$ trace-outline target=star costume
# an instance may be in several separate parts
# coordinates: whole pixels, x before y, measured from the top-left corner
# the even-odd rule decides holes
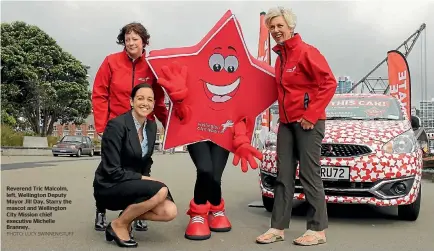
[[[163,149],[167,149],[182,145],[186,145],[197,170],[194,198],[190,202],[190,207],[187,213],[191,218],[185,233],[185,238],[196,240],[208,239],[213,231],[223,232],[231,230],[231,224],[225,212],[225,202],[221,194],[221,178],[229,156],[230,152],[234,153],[233,164],[237,166],[241,160],[241,170],[246,173],[249,165],[254,169],[258,167],[254,157],[261,160],[263,155],[251,145],[255,127],[255,118],[273,104],[277,99],[277,92],[274,77],[274,69],[269,65],[254,58],[248,51],[238,22],[229,10],[197,45],[191,47],[175,48],[151,51],[147,61],[158,80],[170,98],[171,104]]]

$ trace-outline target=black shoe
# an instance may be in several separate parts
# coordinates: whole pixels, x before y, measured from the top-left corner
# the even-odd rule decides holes
[[[134,229],[137,231],[147,231],[148,229],[148,228],[147,224],[145,220],[137,220],[135,221],[134,222]]]
[[[107,225],[107,221],[105,213],[97,212],[96,211],[95,225],[94,227],[96,231],[104,231],[106,229]]]
[[[131,239],[126,241],[119,239],[119,238],[113,230],[111,226],[111,223],[109,223],[105,231],[106,240],[108,241],[112,241],[114,240],[119,247],[137,247],[138,245],[138,244],[135,240]]]

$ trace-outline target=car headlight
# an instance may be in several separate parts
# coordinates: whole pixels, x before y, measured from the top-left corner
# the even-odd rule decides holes
[[[418,144],[416,138],[415,138],[413,130],[409,130],[404,133],[398,136],[386,143],[383,147],[383,151],[392,154],[409,153],[413,152],[416,148]]]
[[[271,132],[269,132],[265,141],[265,148],[266,150],[270,150],[275,151],[277,147],[277,135],[275,133]]]

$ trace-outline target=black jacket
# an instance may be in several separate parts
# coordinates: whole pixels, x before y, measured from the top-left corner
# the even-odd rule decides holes
[[[156,121],[147,120],[145,129],[148,141],[148,153],[143,158],[141,147],[131,111],[129,111],[113,119],[108,122],[103,135],[101,145],[101,162],[96,170],[93,185],[95,189],[108,188],[113,186],[121,182],[135,179],[140,180],[142,175],[149,176],[153,161],[151,157],[154,151],[157,129]]]

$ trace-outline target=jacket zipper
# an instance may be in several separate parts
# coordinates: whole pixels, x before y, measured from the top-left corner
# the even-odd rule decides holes
[[[278,55],[280,56],[281,63],[280,67],[280,84],[282,88],[283,94],[283,109],[286,120],[286,123],[289,123],[289,120],[286,113],[285,102],[285,96],[286,94],[282,81],[283,72],[286,65],[286,59],[284,61],[282,54]],[[286,50],[284,45],[283,47],[285,56],[286,57]],[[283,61],[284,63],[283,65],[282,63]]]
[[[136,66],[135,62],[132,62],[133,69],[132,74],[132,90],[134,88],[134,84],[135,72],[135,66]]]

